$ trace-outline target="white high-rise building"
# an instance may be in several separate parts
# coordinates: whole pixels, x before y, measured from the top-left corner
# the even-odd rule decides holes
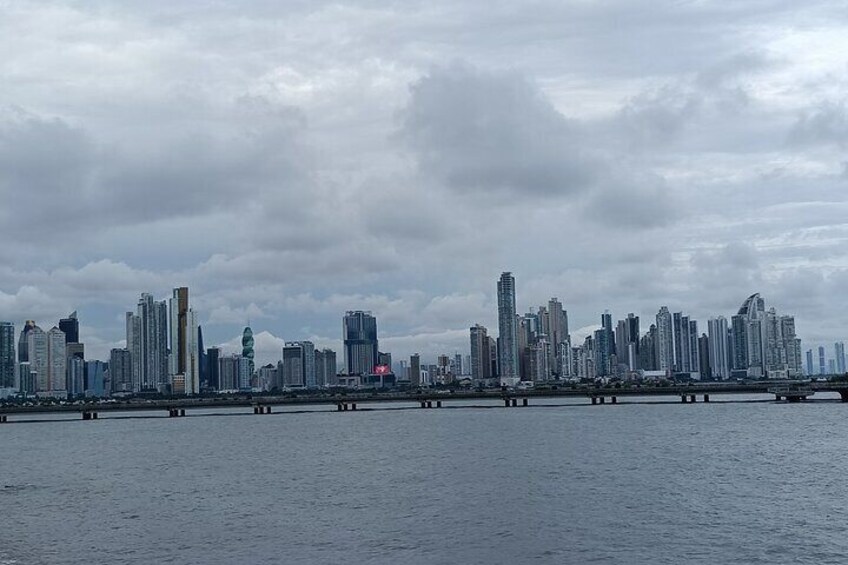
[[[58,327],[54,326],[47,334],[47,344],[48,365],[47,378],[47,393],[51,396],[63,397],[67,395],[67,365],[68,361],[65,338],[65,333],[61,331]]]
[[[709,360],[713,378],[723,380],[730,378],[730,357],[728,349],[728,325],[727,320],[722,316],[708,320]]]
[[[47,335],[39,326],[35,325],[26,333],[27,345],[27,357],[29,364],[29,371],[35,376],[33,384],[35,393],[46,393],[50,390],[48,373],[49,371],[48,341]]]
[[[130,354],[132,390],[136,392],[143,390],[155,390],[168,383],[168,325],[167,306],[165,301],[154,301],[152,295],[143,292],[138,302],[136,313],[127,312],[126,319],[127,348]]]

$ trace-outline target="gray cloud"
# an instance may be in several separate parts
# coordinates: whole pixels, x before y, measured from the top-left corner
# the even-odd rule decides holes
[[[144,290],[163,298],[176,284],[190,284],[210,343],[230,343],[248,316],[270,357],[282,339],[309,337],[337,347],[340,314],[350,308],[374,309],[386,344],[399,358],[417,350],[428,355],[467,347],[467,326],[479,321],[495,332],[494,281],[502,269],[518,276],[520,310],[558,295],[570,310],[573,327],[591,327],[603,309],[652,317],[662,303],[701,316],[732,313],[746,295],[759,290],[777,307],[796,313],[805,340],[832,341],[846,332],[834,304],[848,267],[845,239],[845,106],[845,10],[830,2],[765,1],[728,4],[623,2],[458,3],[369,1],[360,2],[126,3],[80,2],[15,3],[0,21],[0,77],[0,237],[0,318],[53,320],[79,307],[90,352],[99,356],[123,338],[121,316]]]

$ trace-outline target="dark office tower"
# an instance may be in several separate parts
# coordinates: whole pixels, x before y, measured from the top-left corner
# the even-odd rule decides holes
[[[819,346],[818,350],[819,360],[819,375],[826,375],[826,359],[825,350],[823,346]]]
[[[77,313],[75,310],[66,318],[59,320],[59,329],[64,332],[66,341],[66,343],[79,343],[79,323]]]
[[[812,349],[806,351],[806,375],[811,376],[815,374],[813,362],[813,353]]]
[[[499,351],[499,364],[500,376],[502,384],[512,384],[520,377],[518,334],[518,323],[516,313],[516,299],[515,280],[510,272],[503,272],[497,284],[498,305]]]
[[[197,336],[197,346],[198,350],[197,354],[199,361],[199,373],[200,385],[202,389],[208,389],[208,362],[204,345],[202,330],[202,326],[198,325]]]
[[[347,311],[343,320],[343,337],[346,367],[348,375],[364,375],[371,374],[378,363],[378,347],[376,318],[370,312],[362,311]]]
[[[14,325],[10,322],[0,322],[0,389],[5,388],[13,388],[15,385],[16,367],[15,342],[15,330]]]
[[[220,349],[215,347],[207,349],[205,354],[207,370],[206,372],[207,380],[207,387],[212,390],[220,390],[219,363],[220,353]]]
[[[416,387],[421,385],[421,374],[420,355],[416,353],[410,357],[409,374],[409,379],[411,385]]]
[[[21,332],[18,343],[18,362],[21,363],[29,362],[28,349],[28,333],[37,326],[33,320],[27,320]]]
[[[698,339],[699,363],[699,371],[702,379],[712,379],[712,372],[710,364],[710,345],[709,338],[706,334],[702,334]]]

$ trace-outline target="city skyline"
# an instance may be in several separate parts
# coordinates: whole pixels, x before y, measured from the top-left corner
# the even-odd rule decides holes
[[[522,320],[533,315],[535,325],[542,324],[540,317],[544,314],[544,334],[552,336],[545,357],[546,370],[558,375],[563,370],[564,358],[570,354],[559,348],[564,334],[573,347],[593,335],[601,350],[602,357],[608,357],[610,350],[626,351],[621,361],[632,369],[643,362],[638,348],[647,339],[656,339],[656,368],[678,372],[697,372],[699,366],[726,362],[727,374],[720,370],[718,376],[729,377],[730,368],[736,363],[733,352],[744,346],[730,341],[718,351],[701,351],[701,335],[713,342],[716,334],[735,330],[736,318],[757,320],[757,334],[765,337],[765,327],[773,309],[766,312],[763,298],[757,293],[747,298],[736,315],[708,315],[699,330],[698,321],[663,305],[641,330],[639,320],[646,317],[629,312],[616,322],[613,314],[606,310],[600,315],[600,323],[569,331],[569,312],[555,296],[539,307],[529,306],[523,311],[518,305],[515,289],[516,281],[511,272],[503,272],[497,283],[496,295],[498,299],[496,332],[491,332],[477,321],[470,324],[472,335],[478,327],[486,338],[494,341],[498,368],[504,363],[500,334],[503,315],[516,319],[516,376],[518,372],[518,349],[529,344],[522,336]],[[140,334],[143,329],[150,334],[143,339],[125,340],[112,349],[127,349],[133,352],[133,380],[142,384],[142,388],[165,383],[170,375],[183,374],[185,366],[176,355],[166,355],[170,351],[195,351],[199,343],[203,351],[201,316],[188,306],[188,287],[173,288],[170,305],[164,300],[157,302],[149,292],[141,293],[136,312],[126,312],[126,336]],[[342,336],[313,342],[311,337],[278,337],[265,330],[260,335],[270,337],[270,344],[256,360],[254,329],[248,326],[229,342],[205,344],[220,350],[222,355],[238,355],[246,357],[253,369],[280,360],[278,353],[288,345],[306,343],[314,350],[328,349],[341,354],[340,369],[346,371],[352,355],[363,358],[354,362],[354,368],[377,367],[383,354],[378,344],[378,338],[391,343],[391,337],[381,336],[377,330],[376,315],[370,311],[346,310],[342,318]],[[811,372],[807,354],[815,350],[834,351],[825,355],[830,369],[844,368],[845,362],[840,360],[840,347],[844,356],[843,339],[823,344],[804,342],[803,351],[790,353],[794,362],[808,374],[819,374],[820,360]],[[78,339],[79,358],[109,360],[113,352],[100,358],[95,355],[84,355],[85,332],[81,336],[77,310],[67,317],[60,319],[56,328],[69,336],[65,340]],[[474,353],[465,328],[465,345],[452,350],[435,348],[429,355],[414,351],[425,362],[431,362],[444,355],[467,357],[469,374]],[[28,319],[17,339],[18,361],[25,361],[26,343],[25,336],[30,327],[38,328],[37,322]],[[186,332],[184,319],[188,313],[191,346],[183,350],[180,335]],[[398,361],[410,357],[414,353],[386,351],[387,358]],[[789,316],[790,329],[792,337],[796,335],[795,317]],[[195,385],[189,390],[199,390],[199,375],[193,375]],[[200,371],[200,359],[191,359],[195,370]],[[598,376],[610,375],[613,369],[607,366]],[[782,326],[785,316],[778,316],[775,323]],[[164,357],[156,351],[156,346],[167,351]],[[5,345],[15,352],[15,344],[7,341]],[[657,332],[653,338],[648,325]],[[708,357],[701,361],[700,356],[705,352]],[[755,362],[766,363],[766,358]]]

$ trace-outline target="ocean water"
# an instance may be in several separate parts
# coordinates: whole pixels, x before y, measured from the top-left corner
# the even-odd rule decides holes
[[[340,413],[320,408],[255,416],[248,409],[170,419],[160,414],[108,415],[91,422],[58,418],[0,426],[0,564],[297,563],[724,563],[848,563],[848,404],[821,401],[805,404],[715,402],[697,405],[633,403],[592,407],[584,399],[508,409],[496,406],[423,410],[398,406]]]

